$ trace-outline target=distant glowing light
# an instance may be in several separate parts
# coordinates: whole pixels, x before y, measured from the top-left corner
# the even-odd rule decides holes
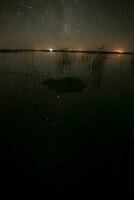
[[[120,53],[123,53],[123,51],[121,50],[117,51]]]
[[[120,54],[124,52],[125,51],[121,49],[117,49],[116,52],[120,53]]]
[[[53,52],[53,49],[51,48],[48,50],[51,52]]]

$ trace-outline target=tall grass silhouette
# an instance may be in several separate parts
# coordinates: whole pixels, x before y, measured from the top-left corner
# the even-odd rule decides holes
[[[57,58],[57,64],[59,73],[66,74],[70,74],[71,72],[71,67],[74,62],[74,58],[73,54],[69,52],[64,52],[69,49],[67,48],[63,48],[62,50],[64,51],[56,54]]]
[[[73,54],[69,52],[66,52],[67,48],[64,48],[63,51],[64,52],[56,53],[57,59],[58,73],[62,74],[62,78],[56,79],[49,79],[43,82],[43,84],[48,86],[50,89],[54,89],[55,90],[59,93],[66,93],[70,92],[71,93],[78,92],[85,89],[85,83],[78,78],[71,76],[71,72],[72,64],[74,64],[75,59]]]
[[[92,57],[92,61],[91,64],[92,68],[101,67],[105,64],[106,58],[107,60],[108,55],[104,53],[106,51],[105,46],[103,46],[97,49],[97,53],[94,53]]]
[[[104,68],[107,60],[108,56],[105,52],[106,51],[105,46],[101,46],[103,47],[97,48],[97,52],[93,54],[91,54],[83,55],[82,60],[82,62],[87,63],[87,65],[89,69],[89,74],[88,78],[86,82],[87,82],[88,85],[89,83],[93,85],[93,87],[97,87],[101,84],[103,73]]]

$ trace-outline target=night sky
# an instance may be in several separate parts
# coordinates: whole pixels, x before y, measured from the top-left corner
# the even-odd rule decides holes
[[[37,49],[55,48],[64,47],[71,47],[77,49],[84,49],[88,48],[90,49],[98,47],[101,45],[105,45],[108,49],[113,50],[119,48],[121,49],[133,51],[134,49],[133,45],[134,41],[134,0],[1,0],[0,5],[0,48]]]

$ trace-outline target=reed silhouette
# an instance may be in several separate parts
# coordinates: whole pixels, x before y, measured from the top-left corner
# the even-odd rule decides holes
[[[66,47],[63,52],[57,53],[56,54],[56,62],[58,67],[57,72],[62,75],[62,78],[54,79],[48,79],[42,82],[44,84],[42,85],[47,85],[49,88],[54,89],[59,93],[72,92],[77,92],[85,89],[87,84],[86,81],[83,81],[78,78],[72,76],[71,73],[71,69],[73,64],[77,64],[76,59],[76,57],[73,53],[67,52],[66,53],[67,49]],[[82,63],[86,64],[89,66],[90,70],[90,78],[88,78],[87,82],[91,81],[93,84],[94,85],[100,85],[102,77],[103,71],[104,66],[108,55],[104,54],[105,50],[105,46],[103,46],[97,49],[97,53],[92,54],[86,54],[82,55],[81,60],[82,58]]]
[[[57,68],[58,73],[62,75],[62,78],[56,79],[48,79],[44,81],[43,80],[43,84],[48,86],[50,88],[55,90],[59,93],[74,92],[78,92],[85,89],[85,83],[78,78],[72,76],[71,74],[71,70],[72,66],[75,62],[75,58],[73,54],[69,52],[64,52],[67,51],[69,49],[64,47],[63,52],[57,53],[56,54],[56,61],[58,69]]]
[[[58,53],[56,54],[57,56],[57,60],[58,72],[62,74],[70,74],[71,72],[71,67],[74,62],[74,55],[73,57],[72,53],[63,51],[63,52]],[[66,50],[67,50],[67,48],[63,49]]]
[[[105,46],[101,46],[103,47],[99,48],[99,52],[94,54],[92,58],[90,68],[91,66],[91,77],[93,85],[98,86],[101,84],[102,76],[103,76],[103,72],[106,61],[108,57],[108,55],[104,54],[103,53],[104,49],[105,51]]]
[[[106,50],[105,46],[101,46],[103,47],[97,48],[97,52],[93,54],[83,54],[82,59],[82,63],[85,63],[88,67],[89,71],[89,75],[86,82],[87,82],[88,86],[90,84],[92,84],[93,87],[98,87],[101,83],[102,78],[104,69],[108,56],[109,55],[104,53]]]

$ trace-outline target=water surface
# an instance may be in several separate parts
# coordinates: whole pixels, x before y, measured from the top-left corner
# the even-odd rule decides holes
[[[55,190],[65,189],[66,184],[70,184],[73,189],[77,186],[72,185],[80,185],[92,178],[88,174],[97,174],[93,179],[103,173],[103,179],[109,171],[111,175],[113,168],[115,177],[120,174],[118,170],[124,160],[124,153],[128,155],[133,152],[131,148],[133,143],[134,125],[134,60],[132,56],[126,55],[105,55],[69,53],[20,52],[22,53],[0,53],[0,108],[1,132],[0,136],[1,142],[1,149],[4,153],[4,161],[7,156],[8,164],[17,161],[17,169],[21,170],[27,177],[31,176],[28,180],[39,180],[44,183],[53,183]],[[12,169],[16,175],[16,164],[13,164]]]

